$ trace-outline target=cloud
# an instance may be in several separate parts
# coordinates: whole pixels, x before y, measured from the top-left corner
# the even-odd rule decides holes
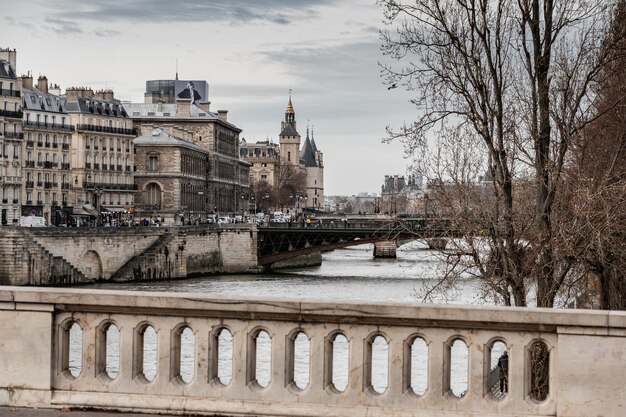
[[[146,22],[209,22],[224,21],[231,24],[248,23],[255,21],[264,21],[282,25],[293,23],[299,19],[314,16],[316,7],[330,3],[334,0],[239,0],[235,2],[208,0],[183,0],[179,1],[163,0],[126,0],[122,2],[103,2],[99,0],[55,0],[47,4],[53,8],[62,6],[62,10],[70,10],[61,14],[64,18],[112,21],[129,21],[137,23]]]
[[[93,34],[99,37],[109,38],[112,37],[120,36],[121,35],[121,31],[111,30],[102,29],[98,29],[94,31],[93,30]]]
[[[72,21],[58,18],[53,18],[49,17],[44,19],[44,24],[42,25],[45,29],[53,32],[59,34],[79,34],[83,33],[81,27],[76,23]]]

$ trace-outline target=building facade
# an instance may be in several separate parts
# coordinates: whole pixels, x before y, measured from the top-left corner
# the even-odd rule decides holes
[[[135,156],[135,180],[139,191],[135,200],[135,215],[136,219],[160,217],[165,222],[171,224],[184,224],[197,221],[203,217],[209,210],[209,203],[207,198],[209,191],[210,157],[209,152],[197,145],[171,135],[160,129],[156,129],[134,140]]]
[[[72,171],[72,187],[69,197],[72,205],[90,212],[94,210],[98,213],[102,211],[119,212],[132,211],[136,189],[133,172],[134,160],[133,140],[136,136],[136,131],[133,127],[133,123],[119,101],[115,99],[113,91],[105,90],[93,92],[91,88],[79,88],[73,87],[66,90],[64,108],[70,118],[70,122],[75,128],[72,137],[70,150]]]
[[[16,50],[0,48],[0,179],[1,193],[0,208],[2,225],[18,224],[21,212],[20,205],[20,198],[22,187],[22,149],[23,137],[22,126],[21,91],[16,74]]]
[[[41,75],[34,86],[32,76],[21,76],[23,119],[23,131],[25,139],[23,170],[24,184],[22,199],[21,214],[25,216],[32,215],[43,216],[49,224],[67,223],[70,187],[72,177],[71,154],[71,136],[75,130],[64,107],[64,101],[57,95],[51,94],[48,90],[48,79]]]
[[[155,129],[159,129],[171,136],[195,144],[209,154],[209,167],[206,179],[206,189],[204,206],[206,213],[196,213],[200,217],[215,213],[226,214],[246,214],[249,206],[249,180],[250,164],[239,158],[239,139],[240,129],[228,121],[228,111],[219,109],[216,113],[210,111],[210,102],[204,97],[193,102],[192,98],[180,98],[181,93],[177,93],[173,103],[166,102],[172,100],[172,94],[168,93],[163,97],[158,93],[153,92],[147,84],[146,91],[146,103],[124,103],[125,109],[142,135],[148,135]],[[190,83],[186,81],[175,80],[175,82]],[[160,80],[167,85],[168,80]],[[157,81],[148,81],[153,85]]]

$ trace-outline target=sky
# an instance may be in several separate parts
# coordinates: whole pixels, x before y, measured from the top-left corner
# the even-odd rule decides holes
[[[242,130],[241,136],[249,142],[270,139],[277,143],[290,89],[299,132],[304,140],[307,125],[311,126],[317,146],[324,154],[325,195],[352,195],[361,192],[379,192],[385,175],[405,175],[408,164],[401,142],[382,143],[386,126],[397,127],[414,119],[416,110],[410,103],[411,94],[399,88],[389,90],[382,82],[378,63],[385,60],[380,51],[379,29],[383,28],[381,7],[372,0],[109,0],[0,0],[0,47],[17,48],[17,74],[47,75],[50,83],[60,84],[62,91],[73,86],[114,89],[116,99],[142,103],[146,80],[174,79],[177,67],[180,79],[207,80],[212,111],[227,109],[229,120]]]

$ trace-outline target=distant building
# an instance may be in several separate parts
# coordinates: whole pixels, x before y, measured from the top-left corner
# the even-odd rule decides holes
[[[205,200],[203,216],[216,212],[225,213],[242,214],[248,209],[249,189],[249,174],[250,164],[239,159],[239,139],[240,129],[228,121],[226,110],[210,111],[210,103],[204,94],[208,94],[208,83],[193,80],[193,89],[199,89],[200,98],[192,103],[192,98],[179,98],[189,85],[190,81],[172,80],[159,80],[157,81],[148,81],[146,86],[145,103],[124,103],[124,107],[142,135],[149,135],[155,129],[159,129],[168,135],[191,143],[205,150],[209,156],[209,166],[205,176],[206,190],[203,195]],[[176,83],[182,83],[184,89],[177,94]],[[162,91],[154,92],[153,86],[159,86]],[[181,206],[181,214],[190,209]],[[144,188],[139,188],[140,193],[149,192]],[[174,85],[174,95],[170,94]]]
[[[278,146],[272,142],[264,141],[253,143],[242,141],[240,153],[241,157],[252,165],[251,174],[251,179],[256,182],[264,181],[273,186],[280,186],[279,178],[281,170],[287,175],[298,172],[303,174],[305,178],[304,188],[300,192],[300,197],[305,197],[300,200],[300,207],[321,210],[325,210],[324,195],[324,174],[323,153],[318,149],[313,136],[313,131],[307,127],[305,140],[301,148],[301,137],[297,130],[296,117],[290,93],[284,119],[281,123]]]
[[[414,173],[408,176],[408,181],[404,176],[392,175],[385,175],[383,184],[381,188],[381,195],[379,203],[379,212],[394,215],[399,214],[419,215],[423,210],[423,204],[422,200],[426,194],[424,192],[422,188],[423,180],[422,175],[418,173]]]
[[[21,108],[21,92],[16,74],[16,49],[0,49],[0,164],[1,196],[0,205],[2,225],[19,223],[20,211],[20,197],[22,186],[22,146],[23,136],[21,123],[23,114]]]

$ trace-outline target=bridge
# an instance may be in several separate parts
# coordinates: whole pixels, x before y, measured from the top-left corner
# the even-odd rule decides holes
[[[299,222],[289,223],[272,223],[258,228],[258,264],[263,267],[285,259],[317,252],[332,250],[357,245],[382,241],[413,240],[421,239],[433,242],[438,239],[457,237],[458,233],[447,220],[403,219],[361,220],[351,220],[343,223],[340,219],[332,220],[325,219],[320,223],[314,222],[308,225]]]
[[[319,300],[215,297],[206,294],[154,293],[44,288],[0,287],[0,406],[15,407],[100,410],[209,416],[392,417],[549,417],[623,417],[626,406],[626,312],[479,307],[358,302],[327,303]],[[509,355],[505,365],[502,359],[504,350]]]

